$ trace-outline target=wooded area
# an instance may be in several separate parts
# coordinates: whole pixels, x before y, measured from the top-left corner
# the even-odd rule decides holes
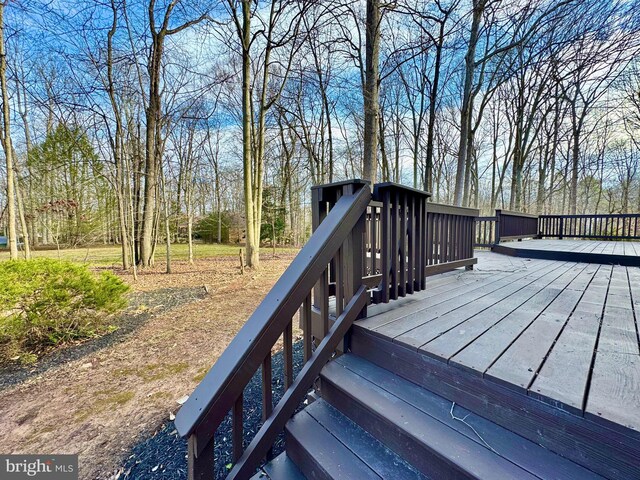
[[[534,213],[624,213],[640,211],[640,3],[636,0],[537,0],[531,1],[471,0],[328,1],[298,0],[145,0],[137,3],[124,0],[5,0],[0,3],[0,84],[2,96],[3,195],[1,221],[14,259],[21,243],[28,258],[30,246],[75,246],[102,243],[121,244],[123,268],[151,266],[158,243],[167,243],[167,271],[171,271],[170,242],[187,241],[192,261],[192,240],[246,243],[246,266],[258,267],[260,244],[300,245],[310,233],[310,186],[350,178],[396,182],[433,192],[432,201],[479,208],[488,214],[498,207]]]

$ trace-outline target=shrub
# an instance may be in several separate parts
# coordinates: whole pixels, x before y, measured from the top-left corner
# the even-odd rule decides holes
[[[109,315],[126,306],[125,292],[130,288],[111,272],[92,273],[86,265],[50,259],[27,260],[7,261],[0,263],[0,362],[11,360],[25,362],[33,361],[47,351],[62,344],[93,337],[114,329],[107,321]]]

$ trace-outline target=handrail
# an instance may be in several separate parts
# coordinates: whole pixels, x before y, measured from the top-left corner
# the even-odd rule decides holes
[[[325,273],[330,262],[359,225],[364,225],[364,217],[371,198],[369,187],[361,188],[355,194],[341,196],[293,261],[192,394],[176,416],[175,425],[181,436],[189,436],[189,478],[211,478],[213,466],[213,437],[216,429],[229,411],[239,409],[240,419],[239,428],[242,428],[242,396],[244,389],[254,374],[268,358],[270,379],[270,350],[284,332],[290,331],[292,318],[302,304],[304,312],[310,309],[311,289]],[[248,451],[257,446],[252,443],[245,452],[241,453],[242,437],[240,433],[240,446],[236,447],[234,437],[234,450],[238,469],[233,469],[231,477],[257,467],[267,450]],[[294,413],[290,402],[283,406],[279,404],[275,410],[263,405],[264,427],[268,425],[272,428],[264,438],[270,438],[278,433],[281,428],[283,411]],[[340,325],[350,324],[358,313],[357,308],[365,304],[361,285],[353,285],[354,291],[342,293],[349,302],[342,313],[343,321]],[[313,365],[306,366],[293,384],[284,382],[289,389],[281,401],[294,402],[293,393],[299,394],[304,388],[297,382],[309,380],[302,373],[317,370],[325,356],[313,354],[309,360]],[[330,348],[331,344],[325,344],[325,348]],[[261,449],[266,444],[260,442]],[[238,421],[235,414],[234,423]]]

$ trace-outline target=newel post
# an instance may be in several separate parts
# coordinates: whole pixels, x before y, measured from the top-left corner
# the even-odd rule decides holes
[[[501,216],[502,214],[501,209],[496,209],[496,213],[495,232],[495,244],[499,246],[501,236],[500,232],[501,228]]]
[[[356,293],[362,283],[362,279],[365,275],[365,248],[366,212],[364,212],[357,224],[346,237],[344,244],[336,257],[332,260],[326,273],[321,278],[314,288],[311,315],[311,334],[316,347],[327,332],[329,327],[329,317],[321,313],[329,308],[329,297],[334,296],[346,305]],[[312,186],[312,231],[315,231],[331,209],[342,196],[355,194],[363,188],[370,188],[369,182],[358,179],[354,179],[341,182]],[[365,307],[359,318],[367,315]]]

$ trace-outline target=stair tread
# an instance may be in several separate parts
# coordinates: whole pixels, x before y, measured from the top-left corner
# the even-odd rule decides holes
[[[572,479],[602,479],[602,477],[514,433],[459,406],[455,406],[449,401],[388,371],[352,354],[346,354],[327,365],[322,373],[322,380],[352,396],[353,401],[362,403],[366,408],[417,443],[433,452],[446,464],[453,465],[470,476],[478,478],[527,478],[567,480]]]
[[[263,466],[262,471],[253,476],[251,480],[306,480],[306,478],[300,471],[293,461],[286,455],[286,451],[282,453]]]
[[[319,400],[305,409],[309,414],[338,440],[350,449],[356,456],[362,460],[383,479],[395,479],[400,478],[407,479],[426,480],[425,476],[412,467],[400,457],[339,411],[323,400]]]
[[[376,478],[375,473],[347,447],[340,442],[330,433],[319,425],[313,417],[307,412],[305,408],[288,421],[285,428],[286,436],[287,454],[297,465],[300,470],[309,478],[316,479],[341,479]]]

